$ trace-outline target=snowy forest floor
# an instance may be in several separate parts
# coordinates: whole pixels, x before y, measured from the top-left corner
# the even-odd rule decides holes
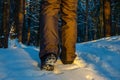
[[[55,70],[51,72],[43,71],[40,70],[39,66],[38,66],[40,62],[38,54],[39,53],[39,49],[32,46],[26,46],[22,44],[18,43],[16,47],[13,46],[13,43],[14,45],[16,41],[10,41],[9,44],[9,48],[5,49],[0,49],[0,80],[120,80],[120,40],[120,36],[113,36],[115,37],[111,37],[103,38],[99,40],[89,41],[91,42],[80,43],[76,44],[76,54],[79,56],[75,59],[74,64],[68,65],[63,65],[59,59],[55,65]]]

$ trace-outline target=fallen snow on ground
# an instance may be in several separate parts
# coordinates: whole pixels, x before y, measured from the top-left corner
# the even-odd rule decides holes
[[[40,62],[38,54],[39,53],[39,49],[36,48],[31,46],[26,46],[20,43],[18,45],[17,40],[9,40],[9,48],[7,49],[0,49],[0,80],[120,80],[120,40],[120,36],[115,36],[117,37],[111,37],[103,38],[99,40],[94,40],[94,41],[76,44],[76,54],[79,56],[75,59],[74,64],[68,65],[63,65],[59,59],[55,65],[55,70],[51,72],[43,71],[40,70],[39,65]]]

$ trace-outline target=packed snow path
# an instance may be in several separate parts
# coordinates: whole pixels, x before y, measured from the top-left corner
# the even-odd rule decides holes
[[[77,47],[76,52],[78,56],[75,61],[74,64],[70,65],[63,65],[59,59],[55,66],[55,70],[51,72],[43,71],[40,70],[39,66],[38,66],[40,62],[38,54],[39,53],[39,49],[35,48],[36,47],[27,46],[19,44],[19,47],[17,44],[17,47],[11,46],[7,49],[0,49],[0,80],[120,80],[120,40],[120,36],[115,36],[117,37],[105,38],[95,41],[78,44],[75,46]],[[12,40],[11,43],[13,44]],[[9,45],[11,45],[10,42]]]

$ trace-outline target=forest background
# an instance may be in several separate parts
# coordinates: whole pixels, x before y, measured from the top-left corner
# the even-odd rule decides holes
[[[9,39],[16,39],[20,42],[24,44],[29,45],[39,46],[40,42],[40,29],[39,31],[40,25],[39,27],[40,22],[39,20],[40,16],[40,12],[41,0],[0,0],[0,48],[7,48]],[[78,0],[78,10],[77,12],[78,16],[77,20],[78,24],[78,35],[77,42],[79,43],[93,40],[100,39],[100,38],[113,36],[120,35],[120,0]],[[59,19],[59,32],[61,32],[61,19]]]

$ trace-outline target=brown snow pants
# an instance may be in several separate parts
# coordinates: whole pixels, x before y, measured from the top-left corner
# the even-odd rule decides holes
[[[61,61],[66,64],[67,63],[72,63],[74,60],[76,56],[75,53],[75,46],[77,35],[77,21],[76,23],[77,15],[77,8],[78,0],[42,0],[41,12],[40,25],[40,32],[41,36],[40,43],[40,55],[39,53],[40,58],[49,53],[54,53],[58,55],[59,55],[59,53],[60,53],[60,56]],[[58,25],[58,21],[59,17],[61,18],[62,22],[61,33],[61,37],[59,37]],[[61,46],[58,45],[61,43],[61,45]],[[60,38],[61,40],[61,42],[60,43]],[[62,52],[60,52],[58,52],[60,51]]]

